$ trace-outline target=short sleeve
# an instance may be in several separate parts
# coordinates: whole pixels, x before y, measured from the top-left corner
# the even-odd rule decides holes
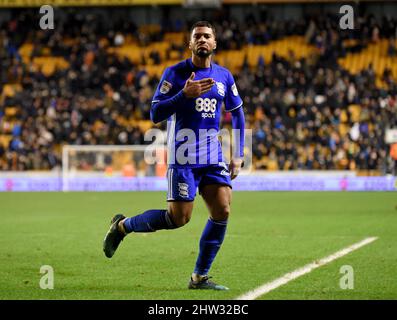
[[[240,96],[239,95],[238,90],[233,77],[231,73],[229,72],[228,71],[227,86],[225,102],[225,110],[228,112],[236,109],[242,106],[243,102]]]

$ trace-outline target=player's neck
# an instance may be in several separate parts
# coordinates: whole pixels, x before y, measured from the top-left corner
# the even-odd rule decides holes
[[[209,68],[211,65],[211,56],[207,57],[203,57],[203,58],[193,54],[192,57],[192,61],[193,65],[199,68]]]

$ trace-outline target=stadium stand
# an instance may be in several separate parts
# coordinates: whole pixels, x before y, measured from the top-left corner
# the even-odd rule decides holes
[[[229,68],[234,73],[245,107],[247,127],[253,129],[254,168],[270,170],[361,170],[368,174],[386,174],[390,169],[390,150],[383,138],[387,127],[397,127],[397,88],[396,19],[377,19],[373,16],[363,16],[358,19],[364,32],[337,32],[337,20],[330,15],[299,20],[276,21],[247,14],[242,25],[225,14],[215,18],[219,49],[214,60]],[[31,30],[27,21],[33,22],[37,18],[31,10],[20,10],[12,19],[2,24],[0,34],[0,170],[7,171],[57,169],[60,165],[62,144],[144,144],[143,133],[153,126],[149,120],[150,100],[164,68],[190,56],[186,47],[188,20],[183,28],[157,25],[135,25],[130,21],[123,21],[108,31],[95,14],[68,16],[55,31]],[[227,125],[231,119],[226,115],[223,120]]]

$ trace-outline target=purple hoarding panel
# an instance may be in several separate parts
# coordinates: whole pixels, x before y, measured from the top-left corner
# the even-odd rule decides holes
[[[28,177],[23,177],[17,176],[19,177],[14,177],[0,178],[0,191],[61,191],[61,180],[57,177],[46,177],[38,178]]]
[[[233,189],[237,191],[397,191],[397,181],[396,177],[340,177],[322,175],[314,176],[289,176],[283,175],[259,176],[245,175],[233,180]],[[167,182],[165,178],[151,177],[130,178],[122,177],[81,177],[68,180],[68,191],[167,191]],[[62,179],[58,177],[20,177],[12,177],[0,178],[0,191],[62,191]]]

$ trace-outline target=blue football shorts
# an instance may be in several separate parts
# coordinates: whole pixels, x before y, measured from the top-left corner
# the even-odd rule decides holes
[[[223,161],[218,164],[205,166],[205,167],[192,168],[174,167],[169,167],[167,171],[168,188],[167,197],[167,201],[193,201],[195,198],[197,189],[198,187],[200,194],[202,189],[205,185],[216,184],[229,186],[232,189],[230,173],[227,166]]]

